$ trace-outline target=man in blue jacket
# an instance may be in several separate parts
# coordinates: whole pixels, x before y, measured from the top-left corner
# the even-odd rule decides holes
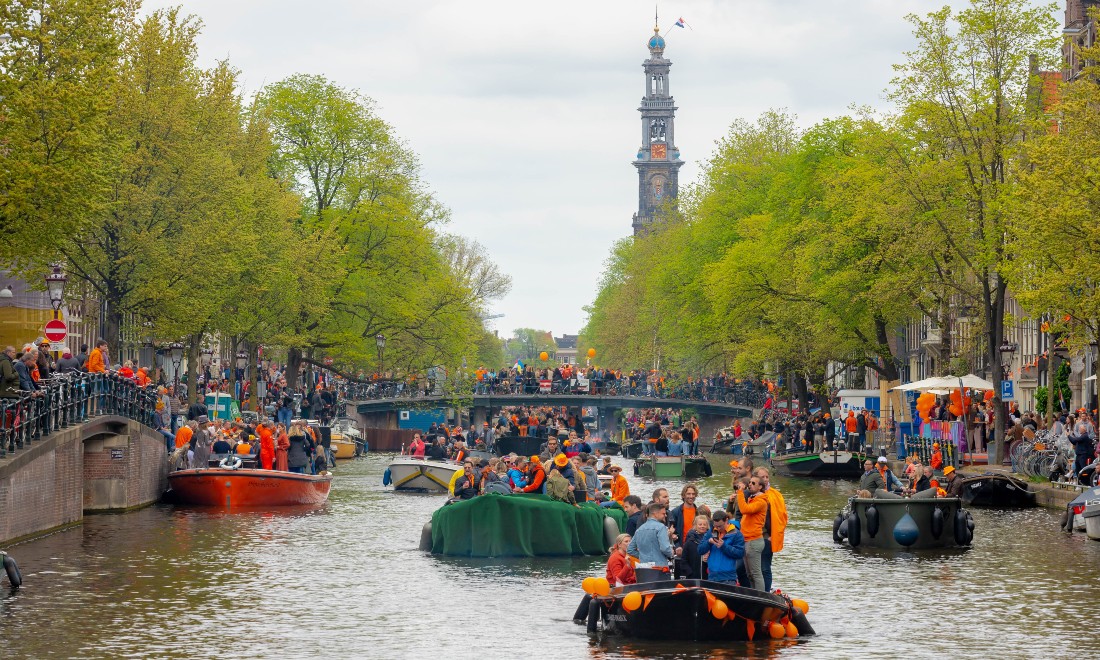
[[[726,511],[716,511],[712,518],[712,530],[703,537],[698,546],[698,554],[707,559],[708,579],[713,581],[734,584],[738,582],[738,567],[744,556],[744,539],[737,521],[730,522]]]

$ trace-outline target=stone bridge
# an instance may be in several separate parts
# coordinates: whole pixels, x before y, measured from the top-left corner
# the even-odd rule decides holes
[[[600,428],[616,433],[617,411],[624,409],[657,408],[692,409],[698,417],[701,429],[701,438],[709,441],[717,429],[732,424],[734,419],[752,417],[759,414],[759,410],[740,404],[711,401],[626,395],[540,394],[476,394],[460,399],[470,414],[470,423],[480,425],[503,407],[516,406],[563,406],[572,408],[591,407],[597,408]],[[401,397],[348,402],[348,414],[356,416],[365,428],[398,429],[398,413],[403,410],[423,408],[454,407],[455,398],[440,395],[435,396]]]
[[[168,464],[165,437],[139,420],[150,420],[155,395],[113,378],[81,376],[46,388],[42,397],[0,400],[0,534],[0,542],[9,543],[79,523],[85,513],[123,511],[155,503],[167,489]]]

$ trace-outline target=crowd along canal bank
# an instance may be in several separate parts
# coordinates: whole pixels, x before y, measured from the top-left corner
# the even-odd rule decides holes
[[[585,576],[602,575],[606,556],[551,559],[467,559],[437,556],[417,549],[423,522],[444,503],[444,496],[395,493],[381,481],[392,456],[374,455],[339,465],[327,504],[319,507],[286,507],[273,512],[233,511],[161,504],[126,514],[89,516],[83,525],[9,547],[23,571],[24,587],[0,600],[5,654],[11,657],[257,657],[416,657],[475,658],[529,647],[554,658],[712,657],[935,657],[997,653],[1010,658],[1100,655],[1100,641],[1091,633],[1091,614],[1100,604],[1096,582],[1100,543],[1058,531],[1058,512],[1041,508],[1012,511],[974,509],[975,538],[971,548],[945,551],[886,552],[832,543],[832,517],[854,491],[853,482],[775,478],[773,484],[784,492],[790,514],[785,549],[774,558],[775,586],[809,602],[815,636],[790,640],[723,643],[646,642],[613,636],[591,636],[572,621]],[[713,477],[700,481],[700,502],[715,505],[729,495],[729,478],[716,469]],[[640,478],[626,473],[633,492],[647,497],[657,485],[669,488],[675,506],[684,481]]]

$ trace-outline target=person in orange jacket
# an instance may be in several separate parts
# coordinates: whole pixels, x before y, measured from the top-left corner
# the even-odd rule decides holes
[[[765,587],[762,569],[762,556],[765,545],[763,534],[768,505],[767,501],[763,494],[763,484],[759,477],[753,476],[749,480],[747,488],[742,481],[737,483],[737,505],[742,514],[741,529],[745,541],[744,560],[745,568],[750,584],[745,586],[762,591]]]
[[[538,456],[531,456],[530,461],[525,461],[524,457],[520,457],[519,462],[527,475],[527,485],[522,488],[515,488],[513,492],[534,493],[540,493],[545,494],[545,489],[546,473]]]
[[[610,484],[611,499],[616,502],[623,507],[623,500],[630,495],[630,490],[628,482],[621,474],[622,468],[616,465],[613,465],[608,469],[612,477]]]
[[[763,482],[763,493],[768,504],[765,521],[764,532],[765,546],[761,556],[761,570],[763,575],[766,591],[770,591],[772,583],[772,562],[773,554],[781,551],[784,546],[785,529],[788,522],[788,515],[784,498],[779,490],[770,485],[770,474],[767,468],[758,467],[752,473]]]
[[[85,368],[88,373],[102,373],[106,372],[109,362],[109,358],[107,350],[107,342],[101,339],[96,342],[95,347],[89,355],[86,363]]]

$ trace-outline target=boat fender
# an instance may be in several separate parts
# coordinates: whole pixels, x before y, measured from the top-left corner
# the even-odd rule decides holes
[[[879,513],[874,503],[865,510],[865,516],[867,527],[867,532],[870,538],[874,538],[878,532],[879,526]]]
[[[604,516],[603,527],[604,528],[605,542],[606,547],[611,548],[615,545],[615,540],[620,533],[618,525],[615,519],[610,516]]]
[[[842,513],[838,513],[833,522],[833,539],[835,543],[842,543],[844,535],[841,532],[842,527],[845,519]]]
[[[805,614],[800,610],[796,608],[792,608],[792,614],[789,614],[789,618],[796,628],[798,632],[799,636],[806,635],[816,635],[815,631],[810,624]]]
[[[419,550],[424,551],[431,552],[433,548],[432,533],[432,524],[429,520],[422,528],[419,546]]]
[[[590,594],[585,594],[573,617],[574,623],[578,624],[578,625],[586,623],[587,618],[592,597]]]
[[[954,516],[953,527],[954,539],[957,545],[967,545],[969,542],[967,524],[967,513],[965,509],[959,509]]]
[[[841,539],[847,538],[848,532],[848,521],[846,516],[841,523],[839,528],[838,533]]]
[[[1068,509],[1063,512],[1060,521],[1060,528],[1065,531],[1071,531],[1069,528],[1069,513]]]
[[[589,607],[587,621],[587,632],[590,634],[598,634],[598,626],[602,613],[602,603],[597,599],[592,599],[589,604]]]
[[[382,482],[384,486],[389,486],[392,482],[392,477],[391,472],[389,467],[387,467],[383,475]]]
[[[231,455],[219,461],[219,467],[224,469],[235,470],[239,469],[243,464],[243,462],[239,456],[235,455]]]
[[[0,556],[2,556],[2,563],[10,584],[13,589],[21,587],[22,582],[22,577],[18,567],[14,559],[5,552],[0,551]]]
[[[895,541],[901,545],[907,548],[916,543],[920,536],[920,530],[915,520],[907,510],[906,512],[894,527],[893,534]]]
[[[861,539],[861,523],[857,512],[853,510],[848,516],[847,527],[847,537],[850,545],[853,547],[859,546]]]
[[[713,469],[709,462],[710,461],[704,461],[704,473],[707,478],[713,476]]]
[[[966,540],[965,544],[969,545],[973,540],[975,524],[971,514],[968,510],[964,510],[965,514]]]
[[[938,540],[942,535],[944,527],[944,515],[942,507],[937,506],[933,509],[930,526],[930,530],[933,538]]]

